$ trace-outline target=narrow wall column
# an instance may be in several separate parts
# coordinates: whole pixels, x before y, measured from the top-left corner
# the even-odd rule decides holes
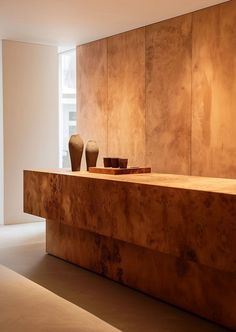
[[[235,26],[236,18],[236,1],[230,1],[224,4],[203,10],[197,12],[193,14],[193,63],[192,116],[193,120],[192,133],[192,175],[236,178],[236,141],[235,137],[236,129],[236,64],[235,60],[236,48],[236,30]]]
[[[129,158],[129,162],[130,166],[141,166],[145,165],[145,78],[145,28],[140,28],[108,38],[108,153],[110,156],[125,157]]]
[[[102,165],[102,156],[107,155],[107,39],[97,41],[77,47],[77,92],[78,96],[77,101],[77,114],[78,131],[85,143],[89,140],[96,140],[99,147],[99,156],[98,165]],[[85,158],[82,159],[82,167],[85,168]]]
[[[4,218],[6,224],[16,223],[31,222],[37,219],[23,213],[23,169],[36,168],[57,168],[59,163],[58,114],[58,59],[57,48],[55,47],[3,40],[3,98],[4,120]]]
[[[147,164],[152,166],[153,170],[161,173],[190,174],[190,149],[191,115],[191,36],[192,14],[186,15],[151,25],[146,28],[146,120]]]

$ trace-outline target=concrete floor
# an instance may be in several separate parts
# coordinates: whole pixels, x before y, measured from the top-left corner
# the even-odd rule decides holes
[[[228,330],[171,306],[154,299],[134,290],[128,288],[90,272],[51,256],[45,254],[45,223],[41,223],[17,225],[0,226],[0,263],[33,281],[99,318],[114,327],[122,331],[133,332],[212,332],[223,332]]]
[[[120,332],[120,330],[115,328],[93,315],[50,291],[0,264],[0,332],[28,332],[26,331],[42,332],[62,331],[67,332]]]

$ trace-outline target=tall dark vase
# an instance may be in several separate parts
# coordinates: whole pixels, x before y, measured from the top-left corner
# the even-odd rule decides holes
[[[87,143],[85,152],[86,156],[87,171],[88,169],[89,171],[89,167],[96,167],[99,151],[98,145],[97,145],[96,141],[90,140]]]
[[[77,135],[72,135],[69,141],[69,150],[70,154],[71,164],[72,171],[80,171],[81,166],[82,154],[83,156],[84,143],[79,134],[75,134]]]

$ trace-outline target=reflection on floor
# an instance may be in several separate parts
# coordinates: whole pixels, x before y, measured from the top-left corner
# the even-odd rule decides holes
[[[19,225],[3,226],[0,227],[0,264],[4,265],[69,301],[84,309],[104,321],[122,331],[133,332],[190,332],[206,332],[222,332],[227,330],[204,320],[149,297],[97,275],[49,255],[45,254],[45,223],[41,223]]]

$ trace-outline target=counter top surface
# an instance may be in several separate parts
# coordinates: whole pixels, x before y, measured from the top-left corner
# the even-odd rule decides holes
[[[213,178],[209,177],[189,176],[184,175],[164,174],[155,173],[143,174],[121,175],[114,175],[100,174],[90,173],[86,171],[72,172],[66,169],[34,169],[28,171],[33,171],[37,172],[58,174],[86,178],[97,179],[131,183],[165,187],[193,190],[212,192],[223,193],[227,194],[236,195],[236,179]]]

